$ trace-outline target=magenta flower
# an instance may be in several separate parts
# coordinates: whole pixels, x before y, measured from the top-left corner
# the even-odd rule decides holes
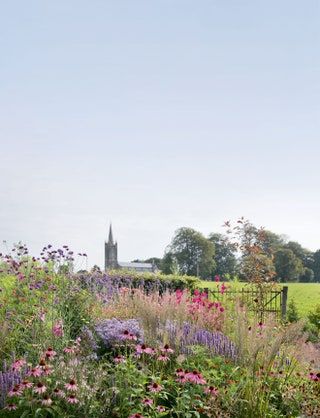
[[[160,354],[158,358],[156,359],[159,361],[166,362],[170,360],[171,359],[167,356],[163,354]]]
[[[113,359],[116,364],[123,363],[125,362],[125,357],[121,355],[116,356],[114,359]]]
[[[27,380],[25,380],[21,382],[21,387],[23,387],[25,389],[31,388],[33,385],[33,383]]]
[[[158,412],[163,413],[161,412],[165,412],[165,407],[160,405],[158,406],[156,407],[158,408],[156,408]]]
[[[20,371],[23,366],[26,365],[26,360],[24,359],[19,359],[15,361],[12,365],[12,367],[11,365],[13,371]]]
[[[136,348],[136,352],[137,354],[141,354],[145,353],[146,354],[153,355],[157,352],[153,349],[154,348],[148,347],[144,344],[140,345],[137,345]]]
[[[73,392],[77,391],[78,387],[75,380],[73,379],[71,379],[69,383],[65,384],[65,388],[70,391],[75,391]]]
[[[42,383],[40,382],[39,381],[34,389],[34,392],[38,394],[42,394],[42,393],[46,392],[46,386]]]
[[[137,413],[130,415],[130,417],[128,418],[144,418],[142,414],[138,413]]]
[[[75,353],[75,348],[73,347],[66,347],[63,349],[64,353],[66,353],[70,354],[71,352],[71,354]]]
[[[57,337],[62,337],[64,335],[63,328],[63,324],[62,320],[58,320],[60,321],[56,321],[52,328],[52,330],[53,334]]]
[[[161,350],[162,353],[170,354],[174,352],[174,350],[170,348],[168,344],[166,344]]]
[[[219,392],[218,389],[212,386],[210,386],[206,388],[205,391],[206,394],[209,394],[213,396],[217,396]]]
[[[53,395],[58,397],[63,398],[65,397],[65,393],[60,389],[56,388],[53,391]]]
[[[148,389],[152,392],[156,393],[161,391],[162,390],[162,386],[154,382],[155,383],[153,383],[149,385],[148,384]]]
[[[122,333],[122,338],[125,340],[129,340],[136,341],[137,339],[137,337],[133,334],[128,331],[129,330],[124,330],[123,335]]]
[[[76,395],[71,394],[69,396],[68,394],[67,401],[68,403],[73,404],[79,403],[79,400],[74,396]]]
[[[35,368],[31,369],[29,373],[28,374],[29,376],[38,377],[42,375],[43,373],[42,369],[40,368],[42,367],[36,366]]]
[[[145,398],[147,399],[142,400],[142,404],[150,406],[153,404],[153,400],[149,398]]]
[[[185,377],[188,382],[198,384],[206,384],[206,381],[198,371],[194,370],[194,371],[186,373]]]
[[[22,387],[19,385],[15,385],[8,393],[7,395],[8,397],[21,396],[22,394]]]
[[[50,347],[49,346],[45,353],[46,358],[50,359],[56,356],[57,353]]]
[[[16,410],[17,408],[17,406],[15,404],[11,403],[10,403],[3,409],[6,409],[10,411]]]

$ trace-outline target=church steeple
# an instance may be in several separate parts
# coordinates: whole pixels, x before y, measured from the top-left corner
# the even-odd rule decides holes
[[[114,244],[113,240],[112,225],[110,222],[109,233],[108,244],[114,245],[112,244]]]

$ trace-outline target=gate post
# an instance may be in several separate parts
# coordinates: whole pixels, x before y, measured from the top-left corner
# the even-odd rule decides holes
[[[288,289],[288,286],[283,286],[282,290],[281,307],[281,316],[284,321],[286,317],[287,307]]]

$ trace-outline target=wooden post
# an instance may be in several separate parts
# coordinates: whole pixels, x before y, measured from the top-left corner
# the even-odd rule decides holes
[[[287,307],[288,290],[288,286],[283,286],[282,291],[281,309],[281,316],[284,321],[286,319]]]

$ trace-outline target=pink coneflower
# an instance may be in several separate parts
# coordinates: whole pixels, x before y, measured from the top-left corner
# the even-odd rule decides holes
[[[46,392],[46,387],[43,383],[39,382],[36,385],[35,389],[34,387],[34,392],[38,394],[42,394],[42,393]]]
[[[121,355],[116,356],[114,359],[113,359],[116,364],[123,363],[125,362],[125,357]]]
[[[63,322],[60,320],[56,322],[55,323],[52,328],[52,333],[57,337],[62,337],[64,335],[63,328]]]
[[[41,403],[42,403],[42,405],[46,406],[50,406],[52,404],[52,400],[49,396],[45,395]]]
[[[143,415],[139,413],[137,413],[130,415],[130,417],[128,418],[144,418],[144,416]]]
[[[78,387],[75,380],[73,379],[71,379],[68,383],[64,385],[65,388],[70,391],[75,391],[73,392],[77,391]]]
[[[153,400],[149,398],[144,399],[142,400],[142,404],[150,406],[153,404]]]
[[[151,355],[155,353],[155,350],[153,348],[149,347],[148,347],[144,344],[140,345],[138,345],[134,348],[136,348],[136,353],[139,354],[149,354]]]
[[[43,374],[47,376],[53,373],[53,368],[51,366],[47,365],[46,364],[43,368]]]
[[[127,330],[125,330],[122,335],[122,338],[125,340],[129,340],[136,341],[137,339],[137,337],[133,334],[131,333]]]
[[[65,397],[65,393],[60,389],[56,388],[53,391],[53,395],[61,398]]]
[[[56,356],[57,353],[50,347],[46,350],[45,354],[46,358],[50,359]]]
[[[23,387],[25,389],[31,388],[33,385],[33,383],[27,380],[25,380],[21,382],[21,387]]]
[[[162,386],[154,382],[155,383],[153,383],[149,385],[148,384],[148,389],[152,392],[156,393],[161,391],[162,390]]]
[[[174,352],[174,350],[170,348],[168,344],[164,344],[166,345],[161,349],[162,354],[163,353],[169,354]]]
[[[185,377],[188,382],[198,384],[206,384],[206,382],[204,378],[202,376],[198,371],[194,370],[194,371],[187,373]]]
[[[171,359],[167,356],[163,354],[160,354],[158,358],[156,359],[159,361],[166,362],[170,360]]]
[[[8,397],[21,396],[23,391],[21,386],[19,385],[15,385],[8,393],[7,395]]]
[[[158,406],[156,407],[158,408],[156,408],[158,412],[161,412],[159,413],[164,412],[165,412],[165,407],[160,405]]]
[[[184,369],[179,368],[181,369],[177,369],[176,371],[176,375],[180,377],[184,377],[185,375],[185,371],[182,370]]]
[[[36,366],[35,368],[31,369],[29,373],[28,374],[29,376],[38,377],[42,375],[43,373],[42,369],[40,368],[42,367]]]
[[[10,411],[16,410],[17,408],[17,406],[15,404],[11,403],[10,403],[3,409],[6,409]]]
[[[26,365],[26,360],[24,359],[19,359],[15,361],[12,365],[12,370],[15,371],[20,371],[23,366]]]
[[[79,403],[79,400],[74,396],[76,395],[71,394],[69,395],[68,395],[67,399],[66,399],[68,403],[73,404]]]
[[[73,347],[65,347],[63,350],[64,353],[66,353],[70,354],[71,352],[71,354],[75,353],[75,348]]]
[[[209,394],[213,396],[217,396],[219,392],[218,389],[212,386],[210,386],[206,388],[205,391],[206,394]]]

